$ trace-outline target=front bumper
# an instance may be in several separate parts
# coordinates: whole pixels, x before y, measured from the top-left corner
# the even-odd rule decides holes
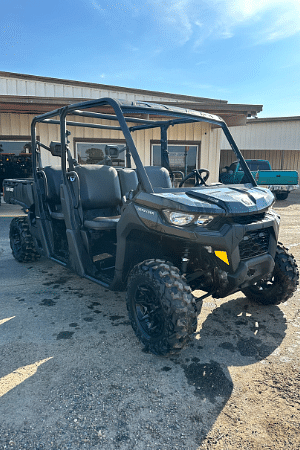
[[[288,192],[294,190],[299,189],[299,184],[297,185],[268,185],[260,186],[261,187],[265,187],[272,191],[270,192],[279,191],[283,192],[287,191]]]
[[[273,272],[275,264],[274,260],[270,254],[265,254],[252,259],[247,261],[241,261],[238,268],[234,274],[228,274],[228,286],[230,293],[244,288],[255,283]]]

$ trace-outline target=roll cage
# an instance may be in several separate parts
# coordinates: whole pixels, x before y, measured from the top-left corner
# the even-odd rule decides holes
[[[122,131],[126,141],[127,149],[127,158],[130,154],[136,166],[136,171],[141,188],[147,193],[152,193],[154,190],[140,158],[131,134],[136,131],[157,128],[161,129],[161,157],[162,165],[172,173],[170,167],[167,146],[167,132],[169,127],[179,124],[201,122],[206,122],[221,127],[229,143],[244,171],[247,181],[253,185],[257,185],[224,120],[218,116],[202,112],[177,107],[139,101],[125,101],[108,98],[103,98],[70,105],[35,117],[32,122],[31,129],[33,160],[33,176],[37,182],[37,168],[41,166],[39,146],[51,151],[51,149],[37,140],[36,131],[36,124],[41,123],[60,125],[60,153],[64,182],[66,182],[66,164],[67,158],[72,169],[72,158],[68,146],[68,140],[69,132],[66,128],[71,126],[90,128]],[[80,121],[66,120],[68,115],[118,122],[116,126],[99,123],[88,123]],[[112,108],[115,114],[107,114],[88,110],[98,109],[105,106]],[[151,120],[131,116],[134,114],[163,117],[164,119]]]

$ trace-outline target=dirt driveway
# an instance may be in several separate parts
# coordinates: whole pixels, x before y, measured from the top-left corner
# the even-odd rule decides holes
[[[8,240],[9,215],[19,214],[18,208],[3,204],[0,208],[0,267],[1,271],[0,320],[0,449],[94,449],[189,449],[283,449],[296,450],[300,448],[299,426],[300,422],[300,313],[299,292],[290,300],[279,307],[262,307],[249,302],[240,292],[219,302],[211,298],[206,299],[198,319],[198,329],[191,344],[176,358],[158,357],[144,352],[128,322],[123,293],[114,293],[75,275],[45,258],[34,264],[19,264],[12,258]],[[287,201],[276,202],[275,208],[282,216],[280,240],[292,250],[300,266],[300,192],[291,194]]]

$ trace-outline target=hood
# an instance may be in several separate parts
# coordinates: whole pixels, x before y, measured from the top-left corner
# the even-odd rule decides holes
[[[244,187],[217,185],[212,187],[193,188],[189,190],[167,189],[162,191],[149,194],[141,192],[135,199],[136,203],[156,209],[162,209],[166,208],[176,210],[191,212],[195,212],[200,214],[229,215],[242,215],[262,212],[270,207],[274,201],[274,196],[268,189],[259,187]]]
[[[274,201],[274,196],[268,189],[256,187],[251,188],[241,187],[225,187],[223,186],[219,188],[200,190],[190,190],[185,193],[192,198],[196,198],[200,200],[217,206],[225,211],[227,215],[235,215],[262,212],[271,206]]]

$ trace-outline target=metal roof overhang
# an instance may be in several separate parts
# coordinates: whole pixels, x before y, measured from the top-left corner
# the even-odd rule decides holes
[[[171,107],[176,107],[198,111],[210,114],[217,114],[226,122],[228,126],[241,125],[245,125],[247,117],[256,116],[262,109],[262,105],[252,105],[230,104],[221,101],[218,103],[214,101],[210,102],[187,102],[179,101],[177,102],[164,102],[164,105]],[[3,95],[0,98],[0,113],[6,113],[29,114],[36,115],[43,114],[62,107],[76,103],[81,103],[91,99],[73,98],[55,98],[15,96]],[[146,104],[153,104],[153,102],[147,101]],[[101,113],[101,107],[97,110]],[[142,114],[148,114],[147,111]],[[163,113],[162,109],[159,113]]]

